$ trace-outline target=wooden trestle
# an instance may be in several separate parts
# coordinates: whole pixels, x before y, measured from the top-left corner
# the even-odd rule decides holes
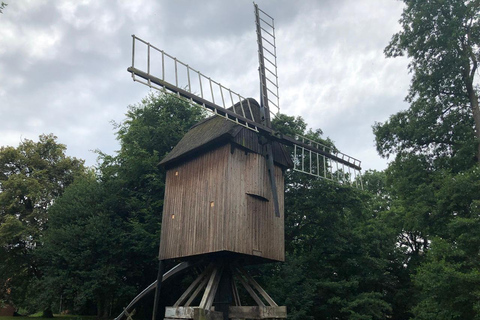
[[[240,319],[285,319],[287,316],[286,306],[278,306],[275,302],[259,284],[239,265],[227,262],[211,262],[190,285],[172,307],[166,307],[164,320],[192,319],[193,320],[217,320]],[[243,306],[240,300],[237,284],[241,285],[255,302],[257,306]],[[204,292],[199,303],[200,293]],[[195,300],[197,305],[193,305]]]

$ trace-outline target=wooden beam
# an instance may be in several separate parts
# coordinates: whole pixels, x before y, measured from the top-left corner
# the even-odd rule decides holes
[[[193,293],[187,301],[184,306],[187,307],[189,307],[192,303],[193,301],[198,295],[206,286],[209,279],[208,277],[205,277],[201,283]]]
[[[165,310],[165,318],[180,319],[193,319],[194,313],[194,311],[192,307],[166,307]]]
[[[278,306],[274,307],[268,306],[260,307],[262,306],[231,306],[229,309],[229,319],[267,319],[276,318],[283,319],[287,318],[287,311],[285,306]]]
[[[278,306],[278,305],[268,294],[249,274],[245,271],[242,267],[238,266],[239,271],[247,280],[262,296],[269,304],[271,306]]]
[[[240,274],[237,274],[237,277],[240,282],[250,295],[255,301],[259,306],[265,306],[264,302],[261,300],[252,288]]]
[[[223,320],[223,314],[224,313],[215,311],[207,310],[200,308],[194,308],[194,315],[193,319],[196,320]]]
[[[232,283],[231,281],[233,296],[235,305],[237,306],[241,306],[241,302],[240,297],[238,291],[238,289],[232,274]]]
[[[192,292],[204,278],[208,276],[208,275],[211,271],[213,267],[212,265],[209,265],[197,278],[187,289],[174,304],[173,307],[178,307],[185,302],[185,301],[189,296]]]
[[[199,306],[200,308],[209,310],[213,304],[213,302],[218,286],[222,272],[223,267],[215,267],[209,279],[208,283],[201,301]]]
[[[166,307],[165,312],[165,320],[189,319],[192,320],[223,320],[223,313],[209,310],[207,310],[197,307]]]

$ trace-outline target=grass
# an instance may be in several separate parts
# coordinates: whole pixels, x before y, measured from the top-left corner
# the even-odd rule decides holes
[[[56,320],[88,320],[97,319],[96,316],[91,316],[69,315],[60,315],[56,314],[53,319]],[[52,320],[52,318],[45,318],[41,317],[41,313],[37,314],[35,314],[28,316],[3,317],[0,317],[0,320],[34,320],[32,319],[39,320]]]

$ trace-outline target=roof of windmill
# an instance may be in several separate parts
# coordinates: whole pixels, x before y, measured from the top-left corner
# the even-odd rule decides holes
[[[263,149],[258,140],[258,133],[237,124],[222,117],[214,115],[199,122],[191,128],[174,148],[160,163],[160,165],[166,166],[187,160],[197,155],[220,146],[228,142],[232,142],[237,146],[259,154],[263,154]],[[285,168],[293,167],[293,163],[288,152],[282,144],[273,141],[272,146],[274,162],[279,165]],[[241,104],[246,105],[248,102],[256,120],[260,118],[260,107],[257,101],[251,97],[234,105],[229,109],[237,111]]]

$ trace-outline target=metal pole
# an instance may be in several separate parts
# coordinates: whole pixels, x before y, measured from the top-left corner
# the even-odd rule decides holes
[[[160,301],[161,289],[163,277],[164,270],[165,266],[163,260],[159,260],[158,270],[157,277],[157,284],[155,294],[153,312],[152,316],[152,320],[161,320],[159,313]]]

